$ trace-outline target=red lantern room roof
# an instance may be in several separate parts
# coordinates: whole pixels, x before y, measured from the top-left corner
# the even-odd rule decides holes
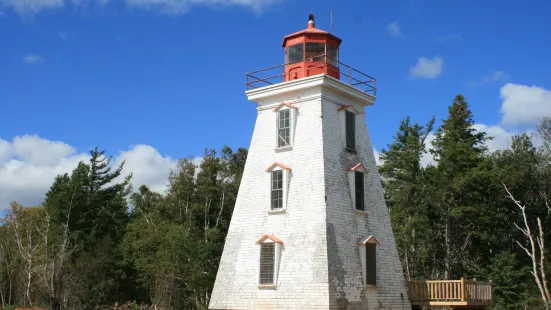
[[[246,74],[246,89],[249,90],[254,88],[267,86],[282,82],[287,82],[319,75],[324,75],[348,84],[357,88],[362,88],[366,92],[372,93],[374,98],[376,89],[375,85],[376,79],[340,62],[340,53],[339,51],[342,40],[330,33],[316,28],[313,14],[310,13],[307,28],[284,37],[283,44],[285,59],[284,64],[263,69]]]
[[[284,37],[282,45],[284,47],[286,47],[286,43],[290,40],[295,39],[301,37],[323,37],[329,40],[338,44],[339,46],[342,40],[330,33],[320,29],[315,28],[314,16],[311,13],[309,17],[308,27],[305,29],[288,35]]]

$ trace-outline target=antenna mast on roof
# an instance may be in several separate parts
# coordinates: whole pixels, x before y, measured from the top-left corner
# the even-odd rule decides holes
[[[332,33],[334,36],[334,20],[333,13],[333,9],[331,9],[331,25]]]

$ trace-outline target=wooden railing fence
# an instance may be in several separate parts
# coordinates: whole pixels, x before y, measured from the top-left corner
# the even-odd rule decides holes
[[[461,280],[438,280],[416,281],[412,281],[408,283],[408,293],[410,301],[491,301],[492,295],[492,286],[491,282],[485,282],[473,280],[466,280],[462,277]]]

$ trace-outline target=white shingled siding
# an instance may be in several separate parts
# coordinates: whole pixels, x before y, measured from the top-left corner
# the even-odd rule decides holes
[[[322,100],[323,104],[323,129],[327,207],[327,234],[329,254],[329,273],[331,304],[336,306],[338,300],[345,299],[349,309],[411,309],[408,299],[403,276],[380,180],[365,120],[364,107],[351,99],[338,94],[330,89],[324,88]],[[357,241],[372,234],[380,243],[377,247],[377,287],[365,287],[362,280],[363,276],[361,258]],[[356,212],[352,198],[347,170],[361,162],[368,171],[365,181],[365,205],[367,214]],[[356,118],[356,153],[346,152],[342,124],[338,113],[344,113],[344,110],[338,111],[339,105],[353,105],[360,113]]]
[[[357,135],[358,155],[345,152],[337,111],[338,103],[351,104],[352,98],[341,96],[325,85],[336,82],[319,76],[275,85],[262,95],[250,94],[258,103],[258,114],[245,168],[209,307],[215,309],[337,309],[337,299],[348,302],[348,309],[401,309],[400,293],[404,294],[404,308],[410,309],[390,224],[363,114],[357,117]],[[258,279],[260,250],[256,242],[263,234],[272,234],[283,241],[275,288],[259,288]],[[286,209],[285,213],[269,214],[267,204],[270,193],[266,169],[275,162],[282,163],[293,170],[289,174]],[[293,148],[282,152],[275,150],[276,113],[273,108],[283,101],[297,105]],[[357,242],[368,234],[373,234],[380,243],[377,249],[377,288],[365,288],[362,284],[362,268]],[[360,160],[369,171],[366,177],[366,208],[369,215],[359,215],[354,212],[346,170]],[[357,105],[358,111],[362,112],[364,107]]]

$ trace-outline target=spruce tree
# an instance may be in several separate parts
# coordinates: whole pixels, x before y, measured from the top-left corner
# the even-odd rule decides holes
[[[423,184],[424,176],[420,158],[425,154],[425,141],[434,123],[434,117],[426,125],[412,124],[409,117],[401,122],[393,143],[389,145],[389,150],[383,149],[381,153],[381,159],[383,163],[378,169],[382,177],[386,200],[389,207],[391,220],[394,230],[397,245],[403,266],[406,279],[410,280],[417,277],[422,277],[428,273],[428,269],[430,254],[430,224],[428,220],[427,205],[424,199],[424,189]]]
[[[474,127],[474,118],[469,106],[464,97],[458,94],[454,99],[449,109],[448,117],[437,130],[431,152],[435,157],[437,163],[434,178],[432,182],[434,207],[433,211],[437,216],[436,228],[439,232],[437,240],[442,246],[439,257],[443,263],[443,272],[442,277],[446,279],[459,276],[464,273],[465,269],[461,270],[458,266],[471,263],[465,257],[465,253],[468,253],[472,242],[472,235],[473,221],[476,217],[477,194],[476,180],[479,176],[477,170],[487,149],[485,142],[488,138],[486,133],[477,131]]]

